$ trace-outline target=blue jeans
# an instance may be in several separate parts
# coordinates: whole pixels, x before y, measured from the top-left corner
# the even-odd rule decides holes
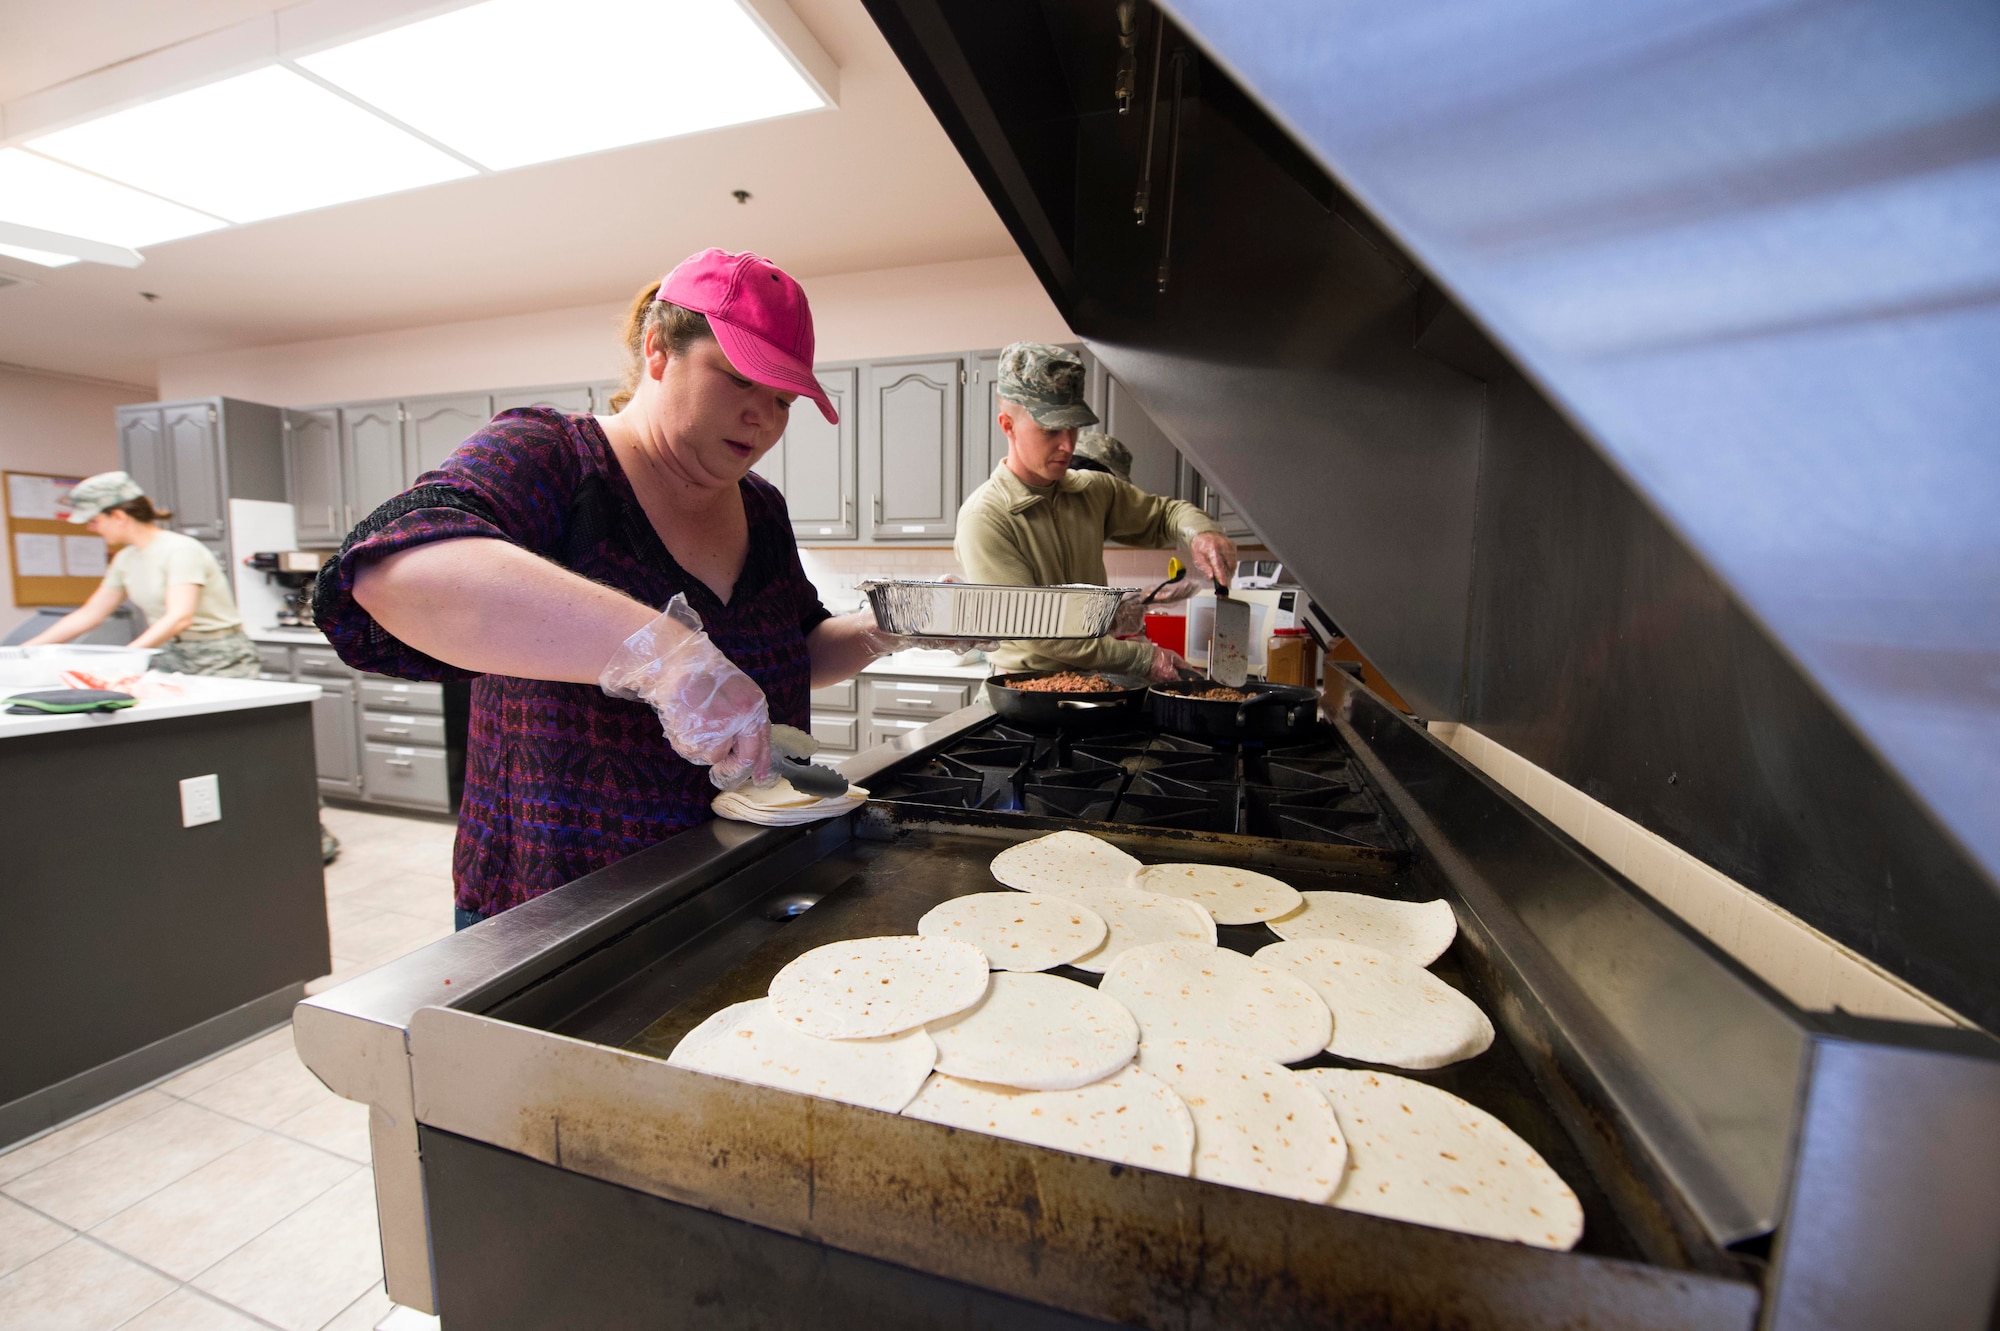
[[[455,930],[463,930],[489,917],[478,912],[454,907]]]

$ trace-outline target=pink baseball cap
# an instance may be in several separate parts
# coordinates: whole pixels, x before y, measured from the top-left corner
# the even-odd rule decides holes
[[[815,402],[828,422],[838,423],[837,411],[812,371],[815,342],[810,306],[800,285],[768,259],[750,252],[733,253],[712,247],[684,260],[662,279],[657,298],[705,315],[722,350],[739,373],[761,384],[798,394]]]

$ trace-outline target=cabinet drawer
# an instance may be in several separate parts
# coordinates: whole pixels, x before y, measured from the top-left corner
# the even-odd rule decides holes
[[[265,676],[288,680],[292,679],[291,649],[284,646],[258,645],[257,650],[261,670]]]
[[[363,745],[363,789],[367,800],[397,803],[442,810],[450,807],[445,755],[442,749],[390,745],[370,742]]]
[[[433,715],[368,711],[363,713],[363,733],[365,739],[391,745],[407,746],[411,745],[441,747],[444,743],[444,724],[441,717]]]
[[[301,647],[295,650],[296,669],[300,676],[314,676],[346,679],[354,677],[356,673],[342,661],[331,648]]]
[[[872,720],[868,730],[868,747],[873,747],[890,742],[924,726],[928,722],[917,720],[903,720],[879,719]]]
[[[969,685],[913,681],[889,681],[872,679],[867,681],[870,714],[874,716],[894,715],[899,716],[940,717],[967,706],[969,695]]]
[[[811,691],[810,704],[813,709],[825,711],[850,712],[856,711],[858,694],[856,680],[850,679],[834,685]]]
[[[418,712],[433,715],[442,715],[442,685],[432,682],[413,682],[378,680],[370,678],[360,681],[363,709],[399,713]]]
[[[828,751],[851,753],[856,750],[859,720],[856,716],[827,716],[815,714],[811,718],[811,734]]]

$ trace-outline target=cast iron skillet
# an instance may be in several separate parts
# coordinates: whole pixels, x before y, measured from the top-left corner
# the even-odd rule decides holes
[[[1033,671],[990,676],[986,681],[987,693],[999,717],[1033,727],[1083,729],[1105,725],[1138,723],[1142,718],[1148,683],[1141,677],[1105,673],[1104,677],[1121,686],[1115,691],[1090,693],[1025,691],[1010,686],[1016,682],[1044,678],[1055,672]]]
[[[1197,680],[1151,686],[1146,695],[1146,709],[1153,723],[1166,732],[1204,740],[1269,742],[1302,739],[1318,726],[1319,694],[1311,688],[1248,681],[1239,691],[1257,695],[1248,701],[1209,700],[1191,696],[1218,687],[1213,681]]]

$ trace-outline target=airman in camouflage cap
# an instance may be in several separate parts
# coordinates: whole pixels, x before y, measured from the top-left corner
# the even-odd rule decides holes
[[[997,394],[1000,399],[1023,406],[1036,423],[1047,430],[1073,429],[1098,423],[1098,417],[1083,400],[1085,375],[1083,363],[1075,353],[1050,344],[1019,341],[1006,347],[1001,353]]]
[[[1098,469],[1106,471],[1125,481],[1131,481],[1132,456],[1129,449],[1116,438],[1099,431],[1089,431],[1078,434],[1072,456],[1072,468]]]

